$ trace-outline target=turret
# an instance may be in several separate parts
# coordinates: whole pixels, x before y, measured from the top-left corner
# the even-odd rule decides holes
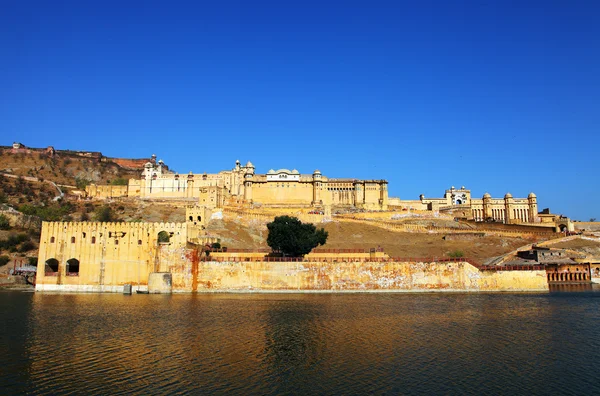
[[[504,199],[505,203],[505,210],[504,214],[505,218],[505,223],[509,224],[513,222],[514,218],[513,211],[514,201],[513,197],[511,193],[507,192],[505,195]]]
[[[491,199],[492,199],[490,194],[486,192],[483,196],[482,201],[483,199],[483,216],[484,220],[489,218],[493,218],[492,208]]]
[[[247,202],[251,202],[253,198],[252,197],[252,187],[254,172],[254,167],[253,165],[249,160],[245,167],[244,182],[244,198]]]
[[[382,180],[380,184],[380,198],[379,202],[381,211],[382,210],[387,210],[388,206],[388,196],[387,181],[383,180]]]
[[[531,223],[537,222],[538,217],[538,210],[537,199],[536,195],[532,192],[528,195],[529,214],[528,218]]]
[[[317,205],[321,203],[320,191],[322,183],[322,177],[321,173],[318,169],[313,172],[313,200],[312,205]]]

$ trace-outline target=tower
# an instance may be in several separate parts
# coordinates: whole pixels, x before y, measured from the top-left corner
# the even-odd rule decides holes
[[[486,192],[483,196],[483,219],[486,220],[490,218],[493,218],[491,199],[491,195],[490,194]]]
[[[252,202],[252,186],[254,171],[255,169],[253,164],[249,161],[248,161],[245,167],[244,182],[244,200],[247,202]]]
[[[514,218],[513,213],[514,200],[512,194],[509,192],[507,192],[504,198],[505,204],[504,223],[509,224],[513,223]]]
[[[322,182],[322,177],[321,173],[318,169],[313,172],[313,197],[312,204],[313,206],[318,205],[321,203],[320,191],[321,190]]]
[[[536,195],[532,192],[528,195],[529,216],[528,217],[529,222],[533,223],[537,221],[538,210],[537,199]]]

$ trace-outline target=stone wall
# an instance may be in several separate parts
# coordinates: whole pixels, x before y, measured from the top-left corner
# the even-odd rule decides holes
[[[185,248],[187,241],[186,223],[151,223],[43,222],[38,257],[36,290],[91,291],[114,291],[126,283],[137,284],[147,284],[149,273],[163,271],[171,263],[185,258]],[[169,242],[159,243],[158,234],[165,231],[170,237]]]
[[[201,261],[179,269],[173,275],[173,292],[307,292],[311,291],[328,292],[363,292],[372,291],[403,292],[458,291],[542,291],[548,290],[545,271],[481,271],[467,262],[435,263],[420,262],[416,263],[389,261],[362,261],[342,262],[320,261],[300,261],[296,262],[272,261],[249,262],[237,261]]]

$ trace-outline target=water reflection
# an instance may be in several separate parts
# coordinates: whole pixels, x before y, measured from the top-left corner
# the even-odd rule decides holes
[[[6,314],[1,337],[2,367],[0,387],[8,393],[164,394],[209,393],[278,394],[450,393],[471,394],[560,393],[587,394],[600,391],[594,368],[599,358],[591,352],[600,346],[599,294],[586,290],[582,292],[535,294],[484,294],[212,295],[133,295],[0,293],[0,306]]]

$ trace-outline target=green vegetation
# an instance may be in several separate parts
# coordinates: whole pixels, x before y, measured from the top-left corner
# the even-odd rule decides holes
[[[454,258],[459,258],[464,257],[464,252],[460,250],[455,250],[449,253],[448,252],[448,256]]]
[[[94,217],[96,221],[101,222],[108,222],[115,221],[115,219],[112,210],[109,206],[106,205],[99,207],[96,209]]]
[[[36,249],[35,244],[31,240],[29,235],[21,233],[17,234],[12,233],[5,239],[0,240],[0,250],[7,250],[11,252],[19,252],[24,253]]]
[[[44,221],[59,221],[64,220],[75,210],[72,204],[68,202],[63,202],[61,203],[54,203],[47,206],[38,206],[30,204],[23,204],[18,207],[18,210],[24,214],[29,215],[36,216],[40,218]]]
[[[168,243],[170,240],[170,234],[165,231],[160,231],[158,235],[158,242],[161,243]]]
[[[76,177],[75,180],[77,188],[81,190],[83,190],[93,181],[84,178]]]
[[[35,249],[36,247],[34,243],[30,241],[26,241],[22,243],[18,249],[19,252],[23,253],[28,252]]]
[[[28,265],[33,266],[37,266],[38,262],[38,257],[28,257]]]
[[[4,255],[2,256],[0,256],[0,266],[3,266],[7,264],[10,260],[10,258],[8,256]]]
[[[0,230],[9,230],[11,227],[10,222],[7,216],[3,214],[0,214]]]
[[[113,180],[108,184],[115,185],[128,185],[128,180],[124,178],[118,178]]]
[[[317,246],[325,244],[329,233],[323,229],[317,230],[315,226],[309,223],[303,224],[298,218],[289,216],[280,216],[275,218],[273,222],[267,224],[268,233],[267,243],[273,250],[281,252],[285,256],[300,257],[308,253]]]

